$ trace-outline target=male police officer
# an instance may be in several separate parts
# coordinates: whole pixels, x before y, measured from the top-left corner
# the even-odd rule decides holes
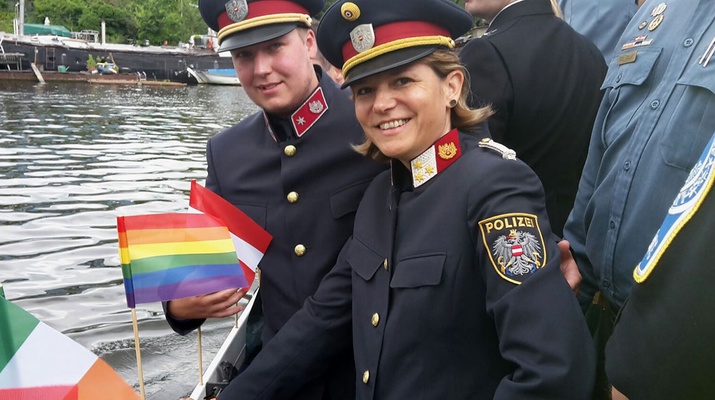
[[[209,27],[218,32],[220,51],[231,51],[235,69],[246,93],[263,110],[212,137],[207,144],[208,173],[206,186],[239,208],[273,235],[273,240],[259,266],[261,271],[260,290],[264,316],[263,343],[269,341],[282,326],[302,305],[334,263],[338,253],[352,231],[355,212],[367,184],[386,166],[358,155],[350,145],[363,142],[363,133],[355,118],[352,104],[346,92],[341,91],[319,67],[314,68],[312,62],[317,50],[314,32],[310,29],[311,17],[323,8],[325,0],[199,0],[201,15]],[[239,311],[234,305],[243,295],[242,291],[228,290],[208,295],[171,301],[167,305],[167,320],[175,331],[184,334],[202,324],[205,318],[229,316]],[[304,388],[302,397],[312,399],[345,399],[353,397],[354,390],[352,353],[347,348],[343,359],[324,376],[318,377]]]

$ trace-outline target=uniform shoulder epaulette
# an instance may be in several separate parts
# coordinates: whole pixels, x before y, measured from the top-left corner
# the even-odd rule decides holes
[[[516,152],[512,149],[509,148],[502,144],[495,141],[490,138],[483,138],[479,143],[479,148],[487,148],[495,151],[501,154],[503,159],[516,160]]]

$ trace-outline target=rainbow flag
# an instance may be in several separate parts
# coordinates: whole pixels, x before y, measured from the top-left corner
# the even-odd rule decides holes
[[[140,399],[139,395],[104,361],[90,351],[68,337],[44,324],[23,309],[0,296],[0,400],[123,400]]]
[[[197,212],[210,215],[223,221],[228,228],[235,246],[238,259],[249,284],[253,282],[256,270],[273,237],[253,220],[229,202],[223,198],[192,180],[190,196],[190,208]]]
[[[175,213],[117,217],[117,225],[121,261],[128,307],[133,309],[137,303],[164,301],[210,293],[221,290],[249,286],[238,263],[235,249],[227,228],[221,221],[209,215],[201,214],[185,214]]]

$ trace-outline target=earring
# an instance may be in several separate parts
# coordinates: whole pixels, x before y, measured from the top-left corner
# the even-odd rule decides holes
[[[452,108],[454,108],[457,104],[457,100],[453,99],[451,99],[449,103],[449,107]]]

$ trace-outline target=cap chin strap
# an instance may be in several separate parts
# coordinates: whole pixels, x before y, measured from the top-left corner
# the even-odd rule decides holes
[[[220,46],[222,39],[234,33],[249,29],[271,24],[288,23],[294,22],[301,23],[308,27],[312,26],[312,19],[308,14],[290,13],[286,13],[282,14],[276,14],[257,17],[251,19],[228,25],[220,30],[217,34]]]
[[[456,45],[451,38],[443,36],[424,36],[422,37],[406,38],[397,40],[374,47],[359,54],[347,60],[343,66],[343,75],[347,75],[350,70],[357,65],[365,62],[382,55],[394,51],[410,47],[434,45],[441,45],[453,49]]]

